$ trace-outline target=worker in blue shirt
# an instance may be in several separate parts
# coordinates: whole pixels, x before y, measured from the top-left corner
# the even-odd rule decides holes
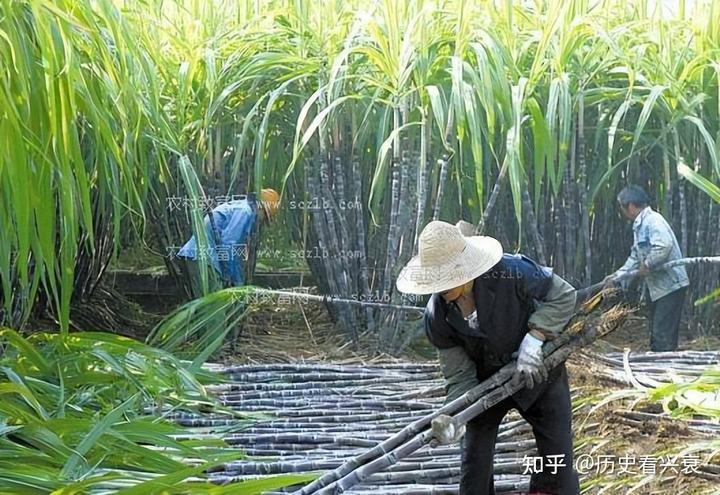
[[[212,210],[212,220],[208,214],[204,220],[209,245],[207,251],[198,253],[197,241],[194,235],[179,251],[177,256],[192,260],[189,265],[196,298],[200,295],[199,282],[199,272],[195,262],[204,260],[213,267],[215,276],[211,276],[210,291],[217,290],[223,286],[243,286],[245,281],[244,261],[247,261],[250,253],[248,245],[252,234],[256,230],[258,211],[261,215],[260,222],[269,223],[279,210],[279,195],[274,189],[262,189],[256,210],[248,199],[234,200],[220,204]]]

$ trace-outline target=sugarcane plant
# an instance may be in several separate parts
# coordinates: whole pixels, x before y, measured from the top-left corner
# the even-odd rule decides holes
[[[511,3],[384,0],[380,2],[261,3],[187,0],[138,2],[68,0],[46,4],[28,1],[2,3],[2,132],[6,152],[2,158],[2,223],[7,236],[0,254],[4,322],[20,327],[35,308],[49,309],[62,328],[69,328],[71,307],[88,303],[101,286],[106,267],[130,231],[164,256],[169,273],[187,287],[186,267],[171,255],[196,229],[192,218],[205,202],[283,184],[286,204],[306,202],[313,208],[286,208],[282,221],[295,243],[327,255],[306,258],[322,293],[389,303],[403,303],[393,284],[399,267],[416,251],[419,231],[428,219],[467,220],[502,241],[506,251],[524,250],[579,286],[599,280],[619,264],[626,253],[608,242],[628,236],[614,209],[614,193],[628,181],[644,185],[676,229],[685,256],[711,255],[720,251],[716,231],[720,210],[712,199],[685,185],[690,174],[676,172],[681,161],[712,185],[718,178],[718,0],[697,1],[698,16],[685,11],[671,15],[643,1]],[[351,339],[363,328],[374,328],[387,349],[414,331],[395,313],[334,306],[329,309]],[[716,287],[717,269],[692,271],[692,294],[706,294]],[[713,325],[712,306],[697,309],[696,325]],[[197,178],[196,188],[188,183],[188,166]]]
[[[56,333],[38,332],[27,338],[8,328],[1,328],[0,335],[3,354],[0,360],[0,421],[3,426],[0,435],[0,492],[11,494],[70,493],[164,493],[169,489],[201,493],[212,489],[214,493],[255,493],[313,479],[313,475],[283,476],[265,479],[260,482],[217,487],[208,481],[205,472],[212,467],[243,458],[244,453],[217,439],[198,439],[184,427],[170,421],[168,415],[181,412],[197,414],[208,409],[232,419],[235,424],[249,424],[251,420],[224,407],[206,391],[206,385],[219,382],[220,377],[212,372],[195,370],[170,354],[128,338],[100,332],[75,332],[70,339]]]

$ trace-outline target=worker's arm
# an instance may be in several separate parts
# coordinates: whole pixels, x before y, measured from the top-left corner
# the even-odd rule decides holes
[[[543,362],[543,352],[542,347],[544,341],[556,337],[563,329],[573,314],[576,297],[575,289],[567,282],[560,277],[552,273],[551,269],[532,263],[532,266],[526,263],[523,267],[522,276],[519,287],[521,294],[526,298],[532,298],[534,309],[528,321],[528,332],[523,338],[518,349],[517,364],[514,378],[519,378],[526,387],[531,389],[547,379],[548,371]]]
[[[550,288],[543,298],[535,301],[536,309],[531,315],[529,319],[528,324],[534,336],[539,337],[541,333],[543,339],[552,339],[561,332],[572,316],[574,311],[576,300],[576,291],[574,287],[566,281],[553,273]]]
[[[528,322],[532,336],[540,340],[551,339],[561,332],[573,314],[576,300],[576,292],[574,287],[560,277],[552,273],[550,268],[538,265],[530,259],[523,257],[523,262],[519,264],[517,273],[519,294],[525,299],[533,302],[535,310],[531,315]]]
[[[625,274],[626,273],[638,269],[640,264],[640,260],[637,254],[637,248],[633,245],[630,254],[622,267],[608,277],[613,279]]]
[[[476,368],[475,364],[467,354],[462,347],[453,347],[444,349],[438,349],[438,353],[441,369],[446,381],[446,404],[461,396],[474,387],[479,384],[476,374]]]
[[[649,252],[644,261],[645,265],[651,270],[667,261],[672,251],[673,245],[673,241],[669,227],[657,220],[652,220],[648,226],[648,236],[650,245]]]

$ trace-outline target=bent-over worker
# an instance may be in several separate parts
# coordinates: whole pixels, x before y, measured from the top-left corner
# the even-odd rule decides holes
[[[211,211],[212,221],[209,214],[203,218],[209,245],[207,253],[198,253],[197,241],[194,234],[179,251],[177,257],[189,258],[189,267],[193,284],[194,297],[201,295],[199,279],[199,270],[195,262],[204,261],[212,266],[214,271],[210,288],[211,292],[225,286],[242,286],[245,282],[244,263],[250,256],[249,240],[258,225],[258,212],[262,223],[269,223],[279,210],[279,195],[274,189],[262,189],[257,207],[247,199],[242,199],[221,203]]]
[[[500,244],[495,238],[480,236],[465,237],[457,227],[445,222],[433,221],[424,228],[419,238],[419,253],[403,269],[396,283],[400,292],[432,295],[426,307],[424,318],[426,334],[438,351],[441,368],[446,380],[446,402],[452,401],[492,375],[511,361],[517,351],[517,372],[525,384],[525,388],[482,413],[467,424],[462,449],[460,495],[494,495],[493,460],[496,438],[501,421],[510,409],[516,408],[532,427],[539,454],[547,462],[550,456],[564,465],[554,475],[548,470],[531,475],[530,491],[563,495],[579,494],[578,478],[573,468],[572,413],[567,373],[563,363],[548,372],[543,363],[542,345],[545,340],[554,338],[565,326],[573,314],[576,297],[575,289],[566,281],[523,255],[504,254]],[[445,418],[441,417],[433,423],[433,432]]]

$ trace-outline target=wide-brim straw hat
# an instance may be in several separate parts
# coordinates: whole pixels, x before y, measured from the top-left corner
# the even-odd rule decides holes
[[[414,294],[429,294],[442,292],[462,285],[487,272],[501,260],[503,252],[500,242],[489,236],[464,236],[458,227],[442,221],[432,221],[422,231],[419,238],[419,254],[413,257],[402,270],[396,282],[396,287],[400,292]]]

